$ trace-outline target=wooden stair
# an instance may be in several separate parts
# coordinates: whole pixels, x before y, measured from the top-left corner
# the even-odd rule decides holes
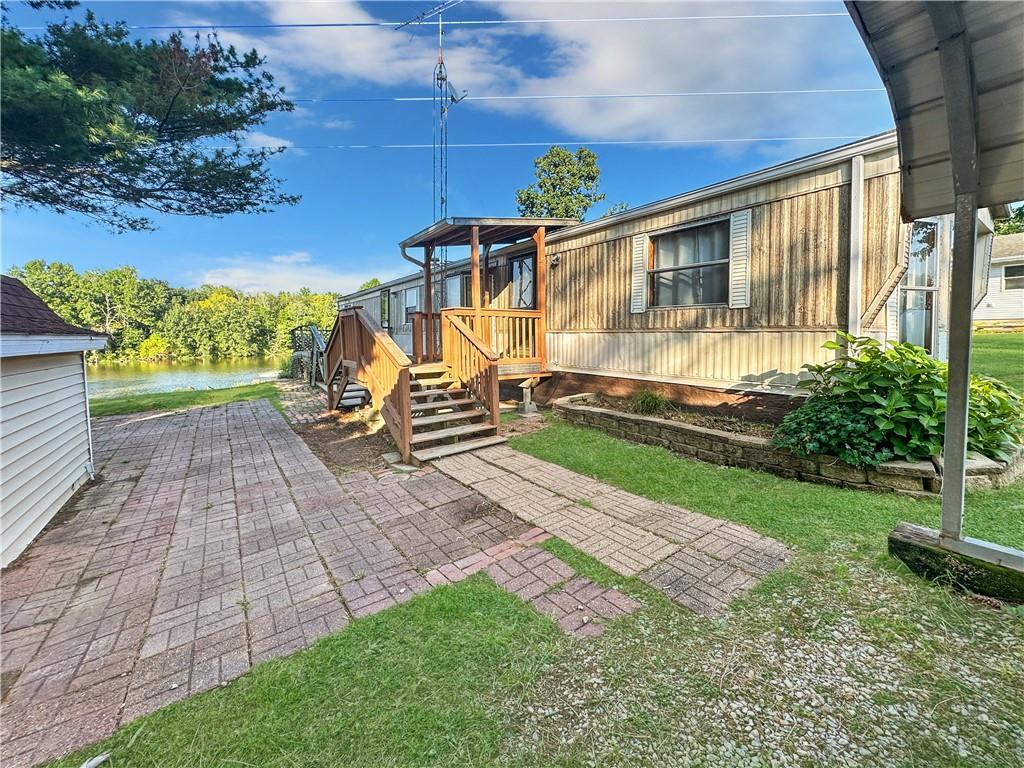
[[[505,442],[505,438],[498,436],[496,426],[491,423],[491,413],[475,396],[452,379],[443,364],[424,364],[411,367],[410,387],[412,438],[412,458],[415,464]]]

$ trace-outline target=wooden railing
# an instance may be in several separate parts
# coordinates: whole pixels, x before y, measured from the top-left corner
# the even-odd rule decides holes
[[[443,358],[453,379],[466,387],[489,412],[491,424],[498,427],[500,419],[498,355],[464,322],[452,311],[444,310],[441,314],[441,327]]]
[[[541,328],[542,313],[538,310],[508,309],[476,309],[460,307],[441,311],[456,317],[471,329],[496,352],[502,363],[539,363],[542,367],[546,360],[545,338]]]
[[[327,343],[327,368],[332,380],[341,373],[343,379],[352,378],[362,383],[370,392],[374,405],[382,416],[396,442],[405,461],[411,461],[412,425],[411,420],[410,375],[411,361],[371,315],[360,306],[339,311],[336,322]],[[332,395],[333,387],[329,387],[329,408],[335,408],[343,392],[342,386],[336,396]]]

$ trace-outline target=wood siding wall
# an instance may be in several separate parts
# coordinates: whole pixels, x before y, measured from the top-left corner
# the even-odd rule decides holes
[[[848,284],[849,222],[849,185],[825,189],[751,207],[750,307],[733,311],[727,307],[655,308],[637,314],[630,313],[630,237],[623,237],[586,246],[557,251],[560,263],[549,272],[548,324],[551,331],[755,328],[833,329],[845,326],[846,293]]]
[[[0,379],[0,493],[0,560],[5,567],[29,544],[87,477],[86,465],[89,460],[87,408],[81,353],[5,358]]]

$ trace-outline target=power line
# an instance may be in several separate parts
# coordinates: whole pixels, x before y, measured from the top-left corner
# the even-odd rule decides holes
[[[863,139],[863,135],[825,135],[819,136],[769,137],[724,138],[714,139],[616,140],[561,140],[518,142],[451,143],[448,147],[465,148],[502,148],[564,146],[609,146],[710,144],[840,140],[847,141]],[[256,145],[245,147],[252,149],[311,150],[386,149],[432,149],[435,144],[429,143],[394,144],[334,144],[312,145]],[[226,146],[211,147],[211,149],[234,149]]]
[[[823,18],[850,18],[846,12],[816,12],[812,13],[766,14],[730,14],[646,17],[611,17],[535,19],[450,20],[444,23],[451,26],[486,25],[513,25],[575,23],[608,23],[718,20],[757,20]],[[379,28],[401,28],[407,26],[425,26],[434,24],[429,20],[405,22],[374,21],[354,22],[263,23],[237,24],[148,24],[126,25],[129,30],[147,30],[151,31],[184,29],[195,30],[268,29]],[[37,31],[46,30],[44,26],[20,27],[26,31]]]
[[[508,101],[531,100],[594,99],[632,99],[655,98],[740,96],[763,95],[824,94],[864,93],[885,92],[883,87],[864,88],[798,89],[755,90],[737,91],[705,91],[595,94],[523,94],[501,95],[469,95],[462,97],[459,101]],[[340,97],[302,98],[290,99],[295,103],[377,103],[400,102],[427,102],[433,99],[429,96],[403,96],[399,97]]]

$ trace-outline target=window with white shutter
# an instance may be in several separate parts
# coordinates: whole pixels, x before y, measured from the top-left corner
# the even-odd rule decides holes
[[[632,238],[632,265],[631,288],[631,302],[630,309],[631,313],[644,313],[647,308],[647,267],[650,238],[646,235],[637,235]]]
[[[730,220],[729,294],[729,307],[733,309],[748,308],[750,303],[750,210],[733,213]]]

